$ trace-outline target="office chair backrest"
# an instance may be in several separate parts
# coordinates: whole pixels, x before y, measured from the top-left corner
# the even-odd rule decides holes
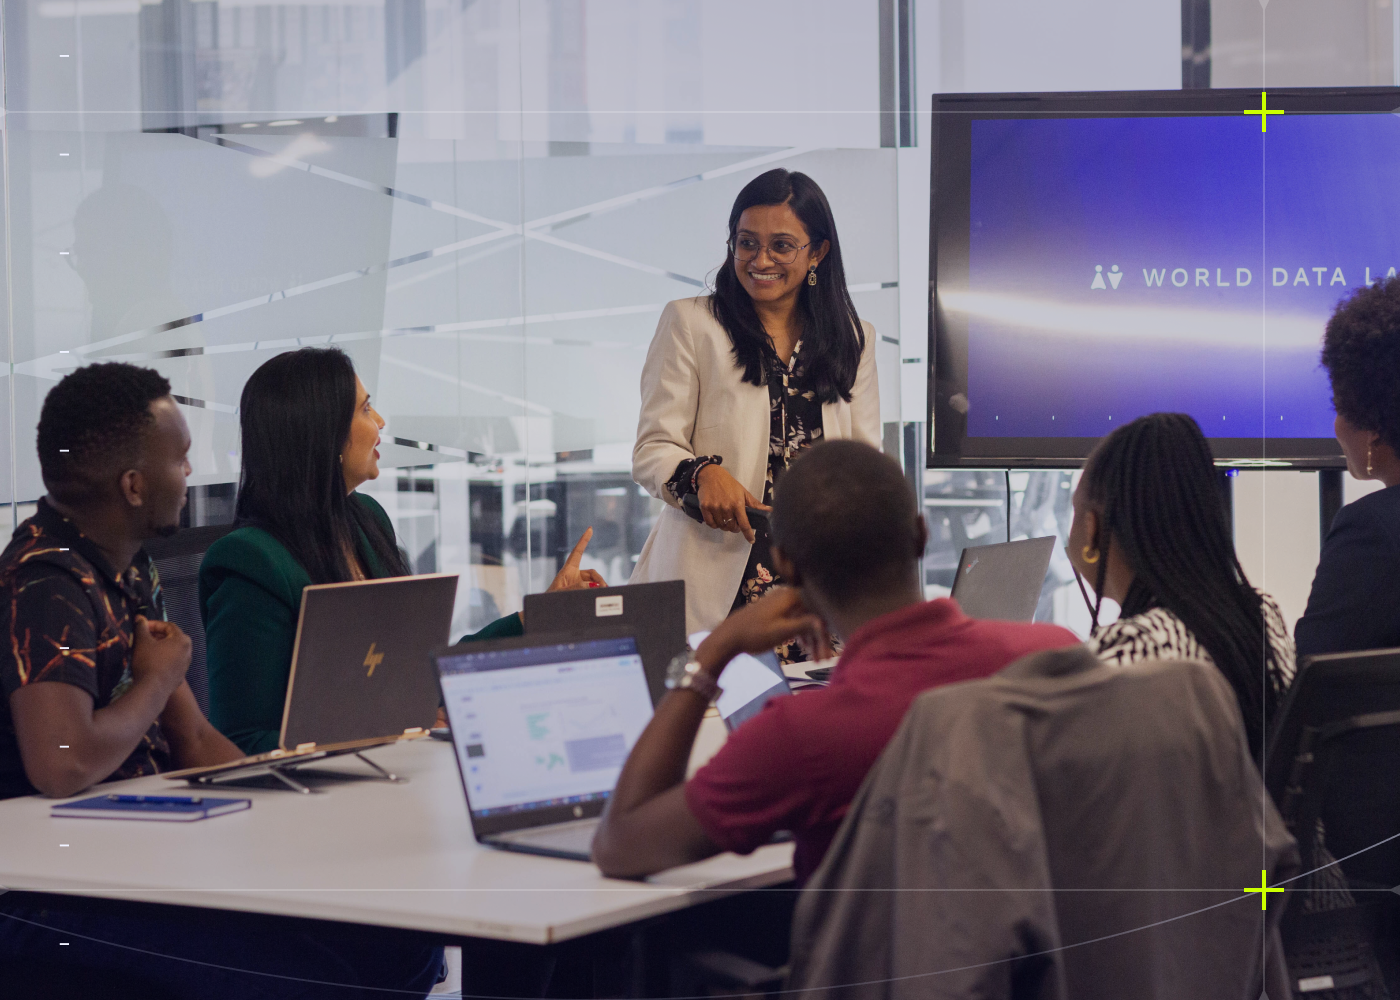
[[[1282,706],[1266,753],[1266,784],[1283,817],[1306,850],[1309,829],[1318,817],[1325,823],[1328,848],[1336,858],[1349,858],[1340,864],[1353,885],[1390,887],[1400,881],[1400,840],[1372,847],[1400,832],[1400,790],[1393,778],[1400,766],[1400,648],[1324,655],[1306,659]]]
[[[198,571],[205,553],[212,544],[233,529],[233,525],[212,525],[184,529],[169,538],[149,540],[143,547],[154,561],[159,574],[168,618],[182,629],[191,639],[193,650],[187,679],[202,711],[208,716],[208,679],[206,663],[206,644],[198,597]]]

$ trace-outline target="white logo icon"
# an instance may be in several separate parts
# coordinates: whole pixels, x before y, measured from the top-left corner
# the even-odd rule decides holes
[[[1103,265],[1095,265],[1095,275],[1091,284],[1091,289],[1106,289],[1110,284],[1113,289],[1117,288],[1123,276],[1118,266],[1114,263],[1107,275],[1109,285],[1105,285]]]
[[[605,597],[600,596],[595,599],[595,617],[620,616],[624,614],[623,595],[613,595]]]

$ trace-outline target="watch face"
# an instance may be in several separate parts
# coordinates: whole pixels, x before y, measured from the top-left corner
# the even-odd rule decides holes
[[[687,650],[675,656],[668,665],[665,682],[667,688],[676,688],[687,674],[691,659],[691,652]]]
[[[698,664],[693,661],[689,665],[686,675],[677,686],[681,689],[690,690],[711,702],[718,697],[720,690],[715,680],[700,670]]]

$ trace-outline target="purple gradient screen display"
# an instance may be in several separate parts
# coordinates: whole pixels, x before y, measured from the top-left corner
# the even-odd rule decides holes
[[[1333,415],[1325,371],[1318,364],[1326,319],[1341,298],[1400,267],[1400,117],[1385,115],[1276,116],[1261,134],[1258,116],[973,121],[968,289],[944,295],[944,308],[965,314],[968,332],[968,435],[975,437],[1097,437],[1139,415],[1160,410],[1187,411],[1211,437],[1330,438]]]

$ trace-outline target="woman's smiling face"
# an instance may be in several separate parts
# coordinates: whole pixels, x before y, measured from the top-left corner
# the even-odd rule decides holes
[[[749,207],[741,214],[735,236],[734,268],[741,285],[756,303],[776,302],[788,296],[795,296],[806,279],[809,267],[820,262],[826,251],[826,246],[811,248],[809,234],[788,204]],[[784,254],[796,249],[796,255],[791,263],[781,263],[773,259],[772,253]],[[743,261],[738,258],[746,249],[757,254],[751,260]]]

